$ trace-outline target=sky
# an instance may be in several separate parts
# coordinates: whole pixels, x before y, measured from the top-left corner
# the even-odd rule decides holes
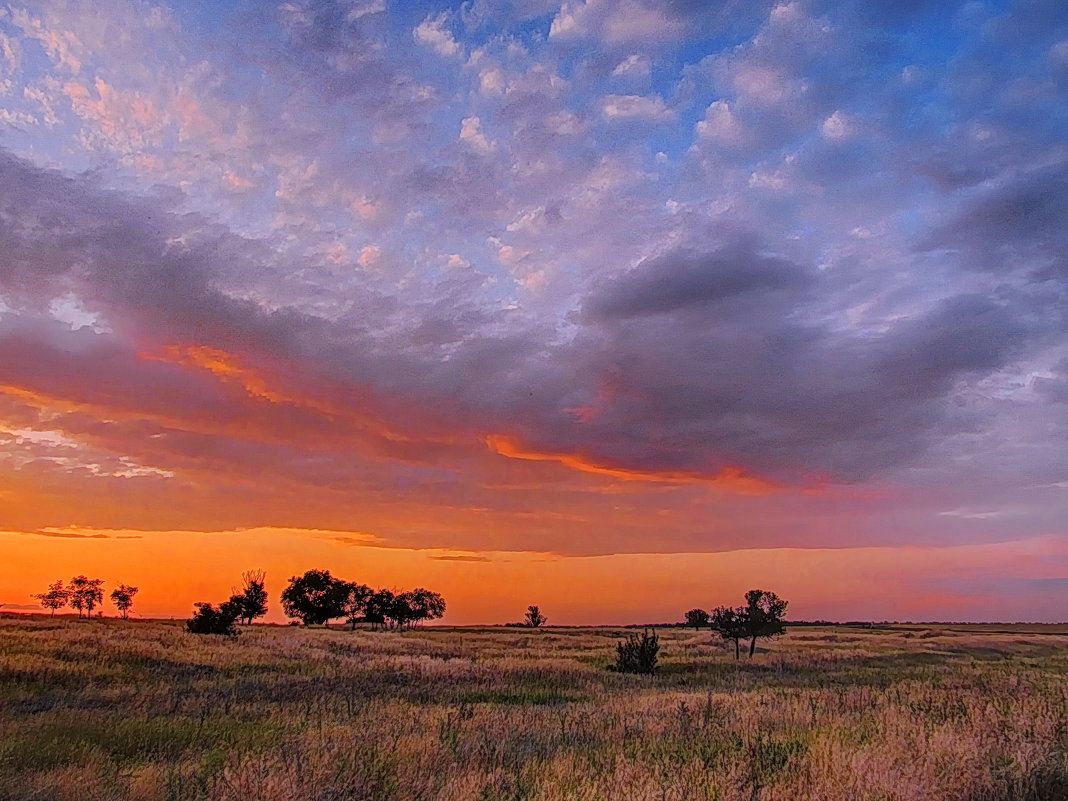
[[[438,589],[449,601],[448,623],[517,621],[533,602],[558,624],[678,620],[687,608],[736,604],[751,586],[779,592],[796,618],[1068,621],[1068,6],[1061,0],[794,0],[471,0],[461,3],[385,0],[39,0],[0,3],[0,605],[9,610],[35,609],[28,594],[79,572],[140,586],[135,613],[187,617],[194,601],[224,599],[245,569],[264,568],[275,597],[289,576],[314,567],[380,587]]]

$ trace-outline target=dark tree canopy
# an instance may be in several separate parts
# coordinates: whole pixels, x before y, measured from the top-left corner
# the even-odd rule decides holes
[[[111,592],[109,597],[120,613],[123,619],[127,619],[134,602],[134,596],[138,593],[139,587],[121,584]]]
[[[240,604],[241,612],[239,619],[247,625],[251,625],[254,619],[264,616],[268,609],[268,595],[265,585],[265,572],[261,570],[247,571],[242,574],[242,587],[230,599]]]
[[[710,620],[710,625],[724,640],[734,641],[736,658],[740,658],[740,641],[747,638],[750,642],[749,653],[750,659],[754,655],[757,638],[776,636],[785,632],[784,620],[788,603],[771,592],[755,589],[747,592],[745,596],[746,604],[737,608],[721,607],[713,610]]]
[[[381,589],[373,592],[367,600],[365,608],[364,619],[372,624],[373,628],[385,626],[395,612],[396,595],[388,589]]]
[[[540,612],[540,608],[536,605],[529,605],[525,617],[525,625],[531,628],[537,628],[543,625],[547,622],[547,618]]]
[[[719,634],[722,639],[734,642],[736,659],[740,657],[740,641],[747,636],[746,614],[743,608],[718,607],[712,611],[709,622],[710,627]]]
[[[350,624],[351,629],[355,629],[356,623],[365,618],[366,614],[368,601],[374,592],[369,586],[354,582],[347,582],[345,596],[341,606],[343,614]]]
[[[71,579],[67,587],[70,605],[78,611],[80,618],[84,611],[85,617],[90,617],[95,607],[103,603],[103,579],[90,579],[84,575],[78,575]]]
[[[423,588],[416,588],[408,592],[401,594],[398,598],[403,600],[405,614],[408,626],[428,620],[439,619],[444,616],[446,608],[446,602],[440,594]]]
[[[685,613],[685,621],[687,626],[691,626],[698,629],[709,625],[710,616],[708,612],[702,609],[695,608],[690,610]]]
[[[31,594],[31,597],[37,599],[41,606],[50,610],[50,614],[54,616],[56,610],[65,607],[68,603],[70,599],[70,594],[69,590],[65,588],[62,579],[50,584],[47,592]]]
[[[324,624],[333,619],[345,616],[344,604],[348,595],[348,583],[332,576],[328,570],[316,570],[312,569],[301,576],[292,576],[290,582],[281,595],[282,606],[286,615],[293,618],[298,618],[306,625]]]
[[[749,657],[754,655],[757,639],[782,635],[785,631],[784,620],[788,605],[787,601],[781,599],[774,593],[757,589],[746,592],[746,627],[750,642]]]

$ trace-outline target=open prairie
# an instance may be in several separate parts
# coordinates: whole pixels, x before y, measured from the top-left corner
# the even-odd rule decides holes
[[[428,629],[396,633],[254,626],[235,639],[187,634],[178,623],[9,616],[0,621],[0,799],[163,801],[301,799],[559,801],[565,799],[907,801],[1031,801],[1068,798],[1068,638],[1059,629],[993,632],[921,627],[866,630],[841,627],[796,628],[760,648],[751,663],[704,631],[660,629],[661,665],[656,677],[622,676],[606,669],[625,629]]]

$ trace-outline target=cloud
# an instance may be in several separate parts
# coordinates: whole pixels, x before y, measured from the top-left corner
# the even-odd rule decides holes
[[[674,118],[674,112],[666,106],[662,98],[655,96],[648,97],[635,95],[608,95],[601,100],[601,109],[604,116],[610,120],[645,119],[652,121],[663,122]]]
[[[494,151],[496,145],[484,134],[481,124],[481,120],[477,117],[469,117],[462,121],[459,140],[480,154],[487,155]]]
[[[688,2],[650,2],[646,0],[621,0],[615,3],[602,0],[576,0],[563,3],[550,25],[549,38],[565,40],[573,38],[596,37],[606,45],[615,47],[639,44],[661,44],[669,42],[683,34],[689,27],[713,16],[703,4]]]
[[[591,319],[624,318],[679,311],[689,308],[706,308],[717,302],[750,293],[770,292],[776,289],[795,289],[807,282],[803,269],[786,261],[754,252],[752,242],[744,240],[718,252],[706,253],[678,251],[645,260],[632,270],[613,280],[588,299],[584,312]]]
[[[993,182],[964,203],[961,209],[951,220],[936,228],[923,240],[921,247],[926,250],[953,249],[964,254],[970,266],[1000,272],[1010,269],[1026,269],[1038,276],[1064,275],[1068,257],[1068,230],[1060,224],[1068,197],[1068,163],[1061,161],[1054,164],[1041,166]]]
[[[413,34],[415,40],[429,47],[443,57],[452,57],[462,55],[462,48],[445,25],[448,19],[448,14],[444,12],[436,16],[428,16],[414,29]]]

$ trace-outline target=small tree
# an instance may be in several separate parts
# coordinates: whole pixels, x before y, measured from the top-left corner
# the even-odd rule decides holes
[[[86,617],[91,617],[94,608],[103,602],[103,579],[90,579],[83,575],[73,577],[68,584],[68,589],[71,606],[78,610],[80,618],[84,612]]]
[[[740,641],[747,636],[748,628],[746,608],[719,607],[713,610],[710,619],[709,624],[713,631],[717,632],[722,639],[734,642],[736,659],[740,659]]]
[[[539,606],[535,605],[528,606],[524,621],[526,626],[532,628],[537,628],[543,625],[547,622],[547,618],[541,614]]]
[[[374,592],[368,585],[351,582],[346,585],[346,594],[341,606],[343,614],[350,624],[350,630],[354,630],[357,622],[365,618],[367,602]]]
[[[746,592],[745,622],[746,634],[750,639],[749,658],[754,656],[757,639],[777,636],[785,633],[784,621],[788,602],[779,598],[775,593],[754,589]]]
[[[187,621],[186,627],[190,633],[201,634],[212,634],[230,636],[237,636],[239,632],[235,624],[239,617],[242,609],[228,600],[217,608],[209,603],[196,603],[193,617]]]
[[[348,594],[348,583],[332,576],[328,570],[310,570],[301,576],[291,577],[289,586],[280,595],[285,614],[289,617],[300,618],[305,625],[326,624],[329,620],[345,616],[343,605]]]
[[[56,610],[65,607],[68,603],[70,594],[68,590],[64,587],[62,579],[50,584],[47,592],[32,594],[31,597],[37,599],[41,606],[50,610],[50,615],[54,616]]]
[[[658,668],[657,664],[659,647],[657,634],[644,631],[640,637],[636,634],[630,634],[625,641],[620,641],[617,645],[617,663],[610,668],[616,672],[651,675],[655,673]]]
[[[702,609],[695,608],[690,610],[685,613],[685,621],[687,626],[691,626],[698,630],[703,627],[709,625],[710,617],[709,613]]]
[[[123,619],[128,619],[128,613],[134,602],[133,599],[139,590],[138,587],[122,584],[110,593],[110,598],[117,608]]]
[[[242,574],[242,588],[231,597],[232,601],[236,600],[240,604],[241,610],[240,620],[247,625],[251,625],[253,619],[264,616],[268,609],[268,594],[265,588],[265,572],[261,570],[247,571]]]

